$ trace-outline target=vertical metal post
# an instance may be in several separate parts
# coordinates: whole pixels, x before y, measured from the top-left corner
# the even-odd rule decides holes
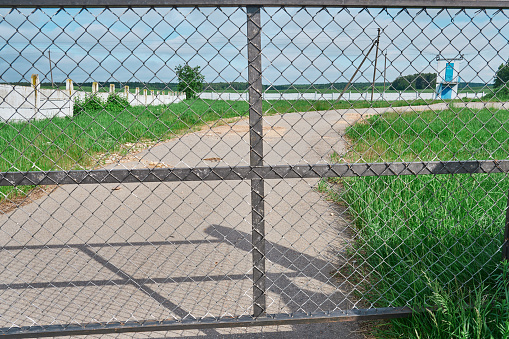
[[[377,48],[376,49],[375,62],[374,66],[373,79],[371,97],[371,102],[373,102],[373,99],[375,87],[375,83],[377,66],[378,53],[379,49],[380,32],[380,28],[378,28],[378,31],[376,43]]]
[[[248,68],[249,98],[250,151],[250,164],[252,167],[263,166],[263,132],[262,125],[263,121],[262,100],[262,93],[261,42],[261,31],[260,6],[247,6]],[[253,249],[252,253],[253,265],[253,313],[254,317],[259,317],[265,315],[266,309],[265,238],[264,211],[264,179],[251,179],[252,235],[252,243]]]
[[[387,61],[387,51],[385,51],[384,56],[384,87],[383,92],[385,95],[386,87],[386,77]]]
[[[51,57],[50,50],[48,50],[49,65],[50,69],[50,75],[51,79],[52,87],[54,87],[54,84],[52,72],[52,66]]]
[[[508,199],[506,213],[505,227],[504,238],[504,242],[502,246],[502,259],[504,260],[508,260],[509,262],[509,192],[508,194]]]

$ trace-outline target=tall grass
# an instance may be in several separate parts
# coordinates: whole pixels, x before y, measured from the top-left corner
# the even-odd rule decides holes
[[[493,298],[497,293],[497,277],[501,258],[500,247],[503,241],[503,231],[509,179],[506,174],[458,174],[458,175],[370,177],[331,179],[326,190],[330,197],[348,206],[351,217],[358,230],[356,254],[369,276],[362,288],[362,294],[370,305],[380,307],[430,304],[435,306],[439,296],[444,297],[449,306],[476,303],[470,296]],[[348,129],[346,134],[353,145],[344,159],[354,162],[489,159],[507,159],[509,146],[509,111],[469,110],[452,109],[444,111],[395,114],[391,113],[373,117]],[[484,331],[481,326],[488,326],[490,331],[495,331],[493,326],[506,326],[508,319],[494,325],[476,324],[469,318],[462,333],[446,330],[439,338],[470,338]],[[429,338],[437,336],[425,334],[414,334],[410,326],[395,326],[404,333],[401,337]],[[427,323],[443,314],[431,312],[427,318],[413,318]],[[490,306],[483,304],[483,312],[495,312]],[[443,325],[440,320],[435,331],[443,331]],[[473,314],[471,309],[462,316]]]
[[[500,264],[500,268],[494,284],[488,288],[483,285],[473,291],[466,290],[461,286],[457,286],[453,293],[436,282],[430,281],[429,285],[432,292],[428,304],[423,305],[420,312],[416,312],[411,318],[394,321],[392,327],[379,334],[385,337],[416,339],[448,339],[452,338],[465,339],[509,339],[509,264],[505,262]]]

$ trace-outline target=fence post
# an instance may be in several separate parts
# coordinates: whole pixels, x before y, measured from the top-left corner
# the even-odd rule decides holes
[[[73,81],[70,79],[66,79],[66,92],[68,96],[69,102],[69,111],[68,116],[73,116],[73,109],[74,105],[73,98]]]
[[[109,91],[111,94],[115,93],[115,84],[110,84],[110,88]]]
[[[73,83],[72,79],[67,79],[66,82],[66,88],[67,94],[70,96],[68,97],[72,97],[73,93]]]
[[[250,142],[250,166],[253,167],[263,166],[263,132],[262,125],[263,121],[262,100],[262,95],[263,89],[262,85],[261,50],[261,31],[260,6],[247,6],[247,24],[248,58],[249,108]],[[265,260],[265,236],[264,213],[264,179],[251,179],[252,244],[253,250],[252,254],[253,264],[253,314],[255,318],[266,315],[266,283]]]
[[[37,119],[39,113],[40,101],[40,86],[39,75],[37,74],[32,74],[31,77],[31,85],[33,90],[34,96],[34,104],[33,102],[34,108],[34,114],[32,118]]]
[[[98,91],[98,82],[93,82],[92,85],[92,94],[96,94]]]

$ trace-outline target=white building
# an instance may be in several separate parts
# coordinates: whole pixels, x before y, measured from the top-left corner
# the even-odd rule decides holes
[[[447,99],[453,99],[457,97],[458,90],[458,86],[461,80],[459,76],[459,73],[463,59],[463,57],[457,58],[443,58],[439,56],[437,58],[437,73],[436,94],[436,98]]]

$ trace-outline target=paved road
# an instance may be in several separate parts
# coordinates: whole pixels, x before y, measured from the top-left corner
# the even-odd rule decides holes
[[[252,313],[250,222],[250,187],[248,182],[229,181],[225,182],[80,185],[62,186],[45,196],[0,217],[2,255],[0,259],[0,323],[1,327],[108,321],[179,319],[192,317],[248,315]],[[343,255],[352,242],[348,217],[340,207],[329,202],[316,190],[317,180],[291,180],[266,180],[267,300],[269,313],[310,312],[347,309],[358,305],[353,293],[355,288],[331,275],[337,270],[347,270],[349,262]],[[393,109],[384,108],[283,114],[264,118],[266,164],[326,163],[333,151],[344,154],[347,144],[343,138],[346,128],[360,119]],[[247,121],[241,120],[230,124],[207,128],[157,145],[110,167],[170,166],[175,167],[246,165],[249,151]],[[362,338],[355,323],[337,323],[259,328],[222,329],[161,333],[124,334],[119,337],[203,336],[245,338],[267,337],[286,338],[321,336],[329,338]],[[420,106],[396,110],[424,110]],[[442,109],[445,105],[434,105],[433,109]]]

